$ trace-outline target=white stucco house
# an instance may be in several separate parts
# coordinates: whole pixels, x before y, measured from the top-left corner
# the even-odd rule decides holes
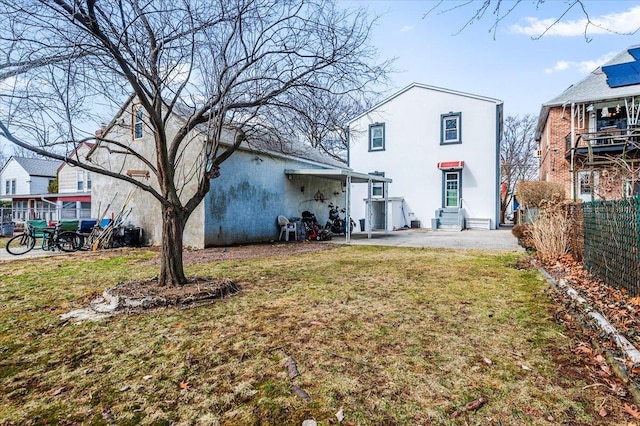
[[[183,236],[184,247],[198,248],[275,240],[279,237],[278,216],[282,215],[290,219],[301,218],[304,211],[313,212],[322,225],[328,220],[330,203],[345,207],[351,183],[363,182],[366,188],[370,178],[366,173],[357,173],[346,165],[317,150],[300,143],[271,143],[254,141],[250,144],[245,143],[225,161],[220,164],[219,177],[212,179],[210,190],[189,218]],[[86,158],[92,165],[127,175],[157,189],[157,182],[149,165],[156,165],[156,154],[153,136],[145,125],[146,116],[134,99],[130,99],[106,128]],[[144,243],[154,245],[161,244],[162,232],[161,208],[158,200],[148,193],[125,181],[99,174],[92,174],[92,203],[93,217],[99,217],[107,207],[106,216],[118,213],[130,193],[132,198],[127,207],[131,209],[126,221],[142,228]],[[188,137],[189,143],[183,148],[180,158],[189,158],[177,172],[177,186],[184,189],[180,192],[185,198],[197,186],[196,170],[205,163],[205,129],[194,129]],[[174,114],[167,124],[169,137],[175,133],[184,119]],[[222,150],[232,145],[234,134],[228,131],[223,138]],[[131,155],[124,155],[129,146],[148,160],[147,164]],[[378,178],[378,182],[391,182],[389,178]]]
[[[499,224],[499,202],[500,174],[499,153],[503,116],[503,102],[497,99],[422,84],[414,83],[385,99],[349,122],[349,167],[376,175],[393,177],[393,185],[374,184],[369,195],[366,186],[354,186],[351,198],[351,214],[356,219],[364,217],[367,229],[397,229],[405,227],[422,227],[458,229],[473,228],[495,229]]]

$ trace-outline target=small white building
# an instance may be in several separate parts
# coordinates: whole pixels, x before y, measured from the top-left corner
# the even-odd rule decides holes
[[[499,225],[500,149],[503,115],[503,102],[497,99],[441,88],[414,83],[396,93],[349,122],[349,166],[354,169],[393,178],[393,184],[386,188],[383,183],[374,184],[369,195],[366,186],[354,186],[351,199],[351,214],[356,219],[365,218],[366,229],[384,229],[386,222],[387,230],[409,227],[430,227],[434,229],[454,229],[475,228],[494,229]]]

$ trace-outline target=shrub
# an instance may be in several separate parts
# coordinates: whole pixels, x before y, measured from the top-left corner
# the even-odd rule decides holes
[[[550,200],[543,200],[540,205],[540,212],[532,226],[532,238],[536,249],[537,255],[543,262],[555,262],[569,252],[569,228],[570,222],[568,217],[569,207],[571,203],[563,201],[559,194],[553,194]]]
[[[545,200],[551,200],[554,195],[560,200],[564,200],[565,194],[563,186],[558,183],[538,181],[520,181],[516,186],[517,199],[522,206],[530,208],[537,207]]]
[[[528,249],[535,249],[535,245],[533,241],[532,232],[532,228],[533,228],[531,224],[516,224],[512,229],[512,234],[517,238],[519,243],[523,248]]]

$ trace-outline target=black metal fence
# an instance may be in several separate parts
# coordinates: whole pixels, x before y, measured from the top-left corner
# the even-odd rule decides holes
[[[633,296],[640,294],[640,261],[639,257],[640,237],[640,198],[636,197],[612,201],[596,201],[583,203],[584,227],[584,266],[598,277],[604,280],[607,285],[619,288],[624,288]]]

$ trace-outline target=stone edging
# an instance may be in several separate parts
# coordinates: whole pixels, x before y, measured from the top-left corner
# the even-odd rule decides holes
[[[589,306],[587,300],[580,296],[578,292],[566,283],[564,279],[557,281],[544,269],[539,268],[539,270],[545,278],[556,290],[565,292],[576,304],[579,309],[589,318],[608,336],[613,339],[619,349],[624,353],[625,357],[635,365],[640,363],[640,352],[628,339],[618,332],[602,314],[596,311]],[[626,367],[621,365],[612,357],[607,357],[608,362],[615,362],[619,364],[612,366],[615,373],[628,385],[636,403],[640,404],[640,389],[636,383],[630,379],[626,371]]]

